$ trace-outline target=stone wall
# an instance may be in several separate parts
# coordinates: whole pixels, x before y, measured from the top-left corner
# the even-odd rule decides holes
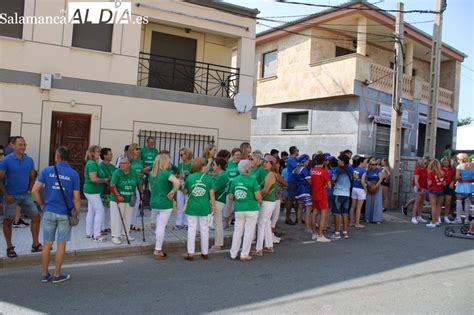
[[[400,206],[410,199],[414,197],[413,185],[412,185],[415,167],[417,162],[419,158],[413,157],[401,156],[401,175],[399,195],[399,204]]]

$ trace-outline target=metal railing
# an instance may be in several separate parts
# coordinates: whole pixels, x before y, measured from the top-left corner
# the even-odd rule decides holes
[[[180,162],[179,151],[182,147],[186,147],[192,150],[194,157],[199,157],[203,154],[205,147],[215,142],[214,137],[215,136],[168,132],[160,131],[140,130],[138,135],[140,147],[145,147],[147,138],[152,136],[155,140],[155,145],[158,151],[168,150],[170,153],[172,163],[176,165]]]
[[[238,93],[240,68],[235,68],[207,63],[168,57],[140,52],[138,74],[137,85],[151,87],[201,94],[221,97],[232,98]]]

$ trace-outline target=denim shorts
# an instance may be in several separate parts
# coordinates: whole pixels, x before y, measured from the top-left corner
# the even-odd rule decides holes
[[[31,217],[39,215],[38,210],[30,194],[26,194],[24,195],[13,195],[15,201],[11,204],[8,203],[4,197],[3,199],[4,215],[4,219],[9,220],[14,220],[17,206],[21,207],[20,208],[22,213],[27,215]]]
[[[437,196],[443,196],[444,194],[442,190],[431,190],[429,191],[430,195]]]
[[[288,190],[288,199],[291,200],[295,200],[296,198],[298,188],[297,183],[288,183],[287,192]]]
[[[62,215],[47,211],[45,211],[41,223],[43,231],[43,241],[70,241],[71,237],[71,227],[69,223],[68,215]],[[57,237],[55,236],[57,231]]]
[[[335,199],[335,206],[333,209],[333,214],[336,215],[348,215],[349,213],[350,197],[346,196],[337,196],[336,194]]]

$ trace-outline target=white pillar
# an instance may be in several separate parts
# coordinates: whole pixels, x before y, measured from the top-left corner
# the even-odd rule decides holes
[[[409,76],[413,75],[412,74],[413,64],[414,59],[413,61],[414,48],[413,43],[406,43],[405,46],[405,74]]]
[[[255,40],[247,38],[241,38],[238,40],[237,53],[237,66],[240,70],[239,91],[245,91],[251,93],[255,98],[254,87],[255,58]]]
[[[358,18],[357,35],[357,53],[366,56],[367,40],[367,18],[363,17],[359,17],[361,18]]]

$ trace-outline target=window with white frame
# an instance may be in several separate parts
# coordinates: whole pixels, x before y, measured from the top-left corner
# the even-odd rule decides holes
[[[282,113],[282,130],[308,130],[309,118],[309,114],[308,110],[303,112],[294,112]]]
[[[262,78],[272,77],[277,75],[277,52],[275,49],[274,51],[268,52],[263,54],[262,63]]]

